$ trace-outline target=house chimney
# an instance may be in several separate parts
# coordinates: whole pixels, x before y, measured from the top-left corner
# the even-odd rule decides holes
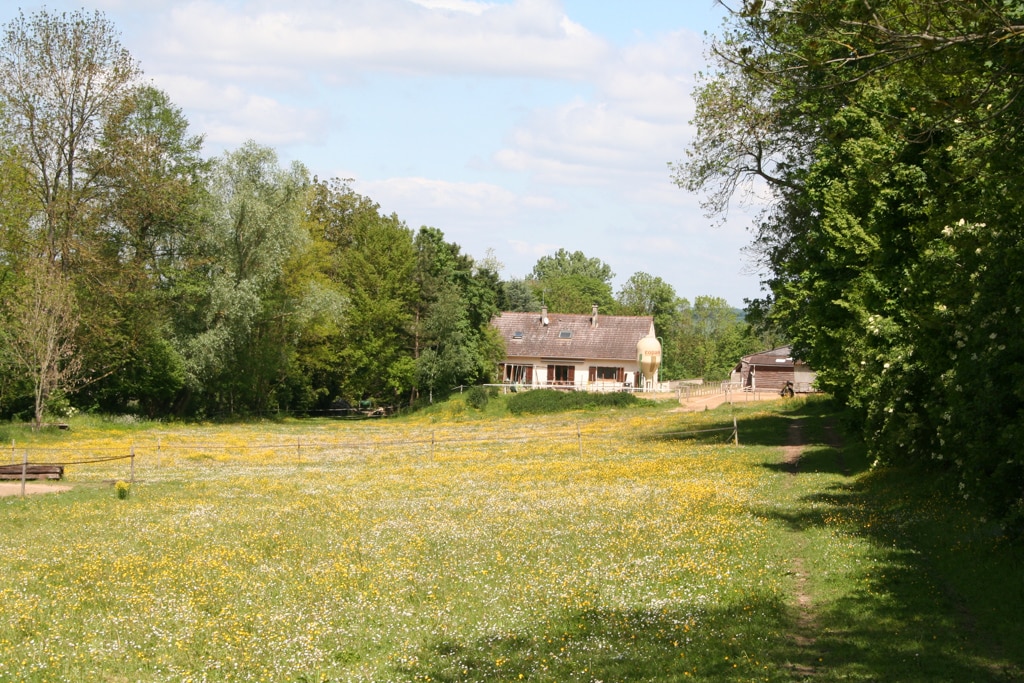
[[[592,304],[592,320],[591,318],[592,327],[597,327],[598,323],[598,304]]]
[[[544,326],[548,326],[549,322],[547,308],[546,306],[542,306],[541,311],[541,317],[540,321]]]

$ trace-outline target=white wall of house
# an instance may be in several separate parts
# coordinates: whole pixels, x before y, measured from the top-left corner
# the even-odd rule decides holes
[[[604,359],[586,360],[575,360],[540,358],[513,358],[506,360],[505,376],[501,378],[503,382],[527,385],[538,388],[553,386],[561,386],[584,390],[599,391],[613,391],[628,387],[642,387],[642,379],[639,372],[639,364],[635,361],[628,361]]]

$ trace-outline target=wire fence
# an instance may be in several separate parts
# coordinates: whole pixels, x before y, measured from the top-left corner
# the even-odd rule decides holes
[[[586,456],[586,442],[607,444],[611,440],[625,441],[615,423],[576,422],[564,422],[555,429],[521,429],[513,434],[496,430],[453,434],[448,430],[420,430],[417,434],[383,438],[378,434],[366,433],[357,438],[328,439],[299,435],[287,438],[247,441],[243,443],[207,442],[180,437],[167,439],[162,436],[148,442],[95,446],[64,445],[54,446],[19,445],[12,439],[10,446],[10,465],[0,465],[0,479],[20,480],[25,495],[25,481],[38,478],[64,478],[70,473],[65,468],[74,468],[75,481],[102,480],[136,482],[142,462],[147,474],[182,466],[262,462],[269,465],[319,463],[364,458],[369,454],[379,457],[410,455],[435,460],[444,457],[456,458],[482,452],[515,453],[517,448],[539,446],[534,451],[571,450],[581,458]],[[739,443],[739,427],[734,415],[731,425],[628,436],[628,440],[703,438],[713,434],[729,435],[721,442]],[[59,468],[59,476],[55,477],[46,468]]]

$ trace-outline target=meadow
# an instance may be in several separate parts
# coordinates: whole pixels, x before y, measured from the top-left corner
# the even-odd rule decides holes
[[[82,417],[66,432],[34,435],[9,426],[3,434],[12,444],[9,458],[74,462],[135,453],[133,472],[127,459],[66,467],[69,493],[0,500],[0,681],[794,681],[1006,681],[1024,677],[1024,629],[1017,618],[1024,604],[1022,551],[966,500],[913,472],[870,469],[860,446],[835,442],[841,423],[828,400],[796,400],[722,407],[702,414],[673,412],[673,404],[516,417],[493,406],[481,413],[457,400],[416,416],[364,422],[301,420],[225,425],[150,424]],[[785,464],[783,448],[796,421],[807,445],[797,466]],[[122,498],[111,483],[135,476]],[[729,441],[734,418],[739,426],[739,444]]]

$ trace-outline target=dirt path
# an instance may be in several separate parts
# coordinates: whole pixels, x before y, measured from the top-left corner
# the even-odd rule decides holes
[[[817,673],[814,663],[818,661],[821,654],[817,649],[816,634],[818,630],[813,608],[813,602],[808,586],[810,575],[803,556],[807,541],[805,539],[790,561],[790,570],[795,581],[794,596],[797,610],[795,624],[791,637],[803,656],[803,662],[792,662],[790,666],[795,676],[802,678],[811,678]],[[789,426],[787,434],[787,442],[783,450],[783,466],[788,473],[787,480],[787,487],[792,485],[791,478],[798,474],[801,457],[807,444],[805,439],[803,422],[795,419]],[[826,427],[828,443],[836,449],[841,468],[847,470],[842,461],[841,444],[837,433],[831,424]]]
[[[36,483],[25,483],[25,495],[30,495],[52,493],[58,493],[70,490],[71,486],[64,485],[42,484]],[[12,483],[8,482],[4,482],[0,484],[0,497],[15,496],[20,496],[22,491],[22,487],[20,482]]]
[[[795,676],[805,679],[814,677],[816,673],[815,665],[822,653],[817,648],[817,635],[818,629],[814,614],[814,602],[809,590],[810,573],[803,553],[807,543],[806,539],[790,559],[790,569],[795,580],[794,597],[797,607],[797,620],[793,635],[793,641],[803,654],[803,661],[795,661],[790,665]],[[795,476],[800,472],[800,460],[807,446],[803,420],[794,420],[788,429],[782,451],[782,464],[786,472],[786,487],[793,486]],[[829,422],[824,425],[825,440],[836,452],[836,461],[843,473],[849,475],[850,471],[843,457],[843,441],[835,424]]]
[[[776,392],[758,392],[754,393],[744,392],[732,392],[731,394],[721,393],[679,399],[680,408],[675,409],[681,412],[688,412],[710,410],[730,401],[739,404],[772,400],[782,400]]]

